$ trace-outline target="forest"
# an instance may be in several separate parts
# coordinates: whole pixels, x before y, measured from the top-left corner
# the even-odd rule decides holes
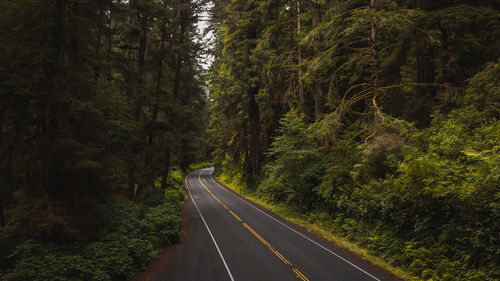
[[[213,161],[218,179],[264,201],[282,207],[362,247],[408,274],[407,280],[500,280],[500,67],[500,1],[377,0],[0,0],[0,254],[0,280],[134,280],[154,259],[158,249],[178,242],[181,230],[181,204],[186,198],[182,178],[202,162]],[[208,24],[204,35],[198,30],[201,20]],[[207,70],[202,64],[207,57],[214,58]]]
[[[180,203],[184,200],[183,175],[190,164],[204,157],[204,137],[200,132],[207,120],[206,99],[202,86],[198,60],[202,46],[196,39],[196,16],[200,3],[186,0],[163,1],[65,0],[0,0],[0,186],[0,280],[133,280],[154,257],[154,250],[178,241],[180,230]]]
[[[210,70],[210,120],[209,129],[217,171],[221,179],[268,202],[288,207],[304,218],[356,243],[419,280],[498,280],[500,276],[500,142],[500,1],[362,0],[295,0],[215,1],[213,11],[213,28],[216,35],[214,48],[215,58]]]

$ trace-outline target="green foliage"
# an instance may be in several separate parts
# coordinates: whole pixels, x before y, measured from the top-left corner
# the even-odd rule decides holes
[[[258,192],[270,200],[284,202],[307,209],[311,208],[316,199],[313,191],[314,187],[321,181],[321,177],[323,170],[323,162],[318,150],[311,144],[312,140],[308,137],[309,131],[306,124],[303,120],[305,117],[292,110],[281,120],[280,134],[274,138],[269,153],[275,160],[268,163],[265,168],[265,179],[259,187]]]
[[[429,128],[422,130],[404,130],[392,136],[382,132],[378,137],[390,139],[382,142],[376,138],[368,144],[363,144],[358,164],[354,164],[347,159],[328,168],[323,183],[315,189],[326,201],[328,208],[334,209],[333,218],[323,217],[323,221],[331,222],[333,230],[363,245],[394,265],[402,267],[425,280],[495,280],[499,244],[496,233],[500,230],[496,206],[499,190],[498,160],[499,124],[496,119],[490,119],[473,105],[465,105],[446,114],[436,114]],[[345,166],[354,168],[356,178],[363,176],[372,179],[365,186],[354,188],[341,188],[350,185]],[[390,168],[382,173],[372,172],[380,165]],[[408,146],[401,151],[390,148]],[[406,136],[407,140],[401,144],[401,136]]]
[[[477,95],[488,95],[489,89],[483,83],[490,83],[494,89],[495,78],[490,82],[480,80],[496,69],[490,64],[472,80],[466,94],[456,108],[446,113],[435,112],[429,127],[418,130],[410,123],[386,115],[379,125],[378,133],[368,141],[356,137],[347,148],[346,143],[356,134],[356,122],[349,127],[333,121],[332,135],[327,140],[322,129],[328,126],[330,116],[313,124],[306,124],[303,115],[294,110],[289,111],[281,121],[268,153],[271,160],[266,164],[264,177],[257,190],[261,197],[273,202],[284,203],[316,222],[368,249],[391,264],[399,267],[424,280],[496,280],[498,276],[498,260],[500,244],[497,235],[500,230],[498,200],[500,195],[499,123],[492,108],[485,105],[483,99],[470,99],[472,91]]]
[[[489,1],[342,1],[239,1],[216,2],[214,8],[216,36],[215,59],[211,72],[211,130],[213,134],[214,158],[218,173],[243,188],[253,191],[266,200],[285,205],[362,245],[391,263],[424,280],[496,280],[499,276],[499,220],[500,153],[499,97],[500,67],[499,4]],[[249,176],[255,169],[255,164],[263,163],[262,174]],[[259,104],[256,111],[253,102]]]
[[[0,280],[110,280],[134,280],[155,257],[153,251],[159,248],[179,242],[181,227],[181,215],[180,204],[184,199],[182,175],[178,169],[172,169],[168,190],[176,191],[176,196],[171,196],[163,200],[164,192],[158,185],[143,189],[138,202],[134,202],[125,198],[117,199],[103,206],[101,212],[106,216],[105,226],[91,241],[67,243],[46,243],[37,240],[29,239],[18,244],[12,252],[1,259],[2,269],[0,276]]]
[[[202,162],[200,163],[194,163],[189,165],[189,170],[192,171],[198,170],[200,169],[207,168],[215,166],[215,163],[211,162]]]
[[[500,63],[496,62],[494,63],[489,63],[484,70],[478,73],[471,79],[464,98],[464,104],[474,104],[486,117],[500,119],[500,112]]]
[[[184,200],[186,195],[183,186],[184,186],[184,182],[183,173],[178,169],[175,168],[170,170],[169,175],[167,182],[167,187],[164,194],[163,193],[163,197],[166,201],[173,202],[177,202],[182,201]]]
[[[147,200],[146,205],[156,204],[163,199],[153,188],[156,178],[165,185],[171,166],[178,166],[184,171],[190,163],[208,156],[204,136],[206,96],[202,88],[201,73],[197,60],[202,48],[195,38],[195,13],[201,3],[193,1],[69,1],[30,0],[23,4],[10,1],[0,1],[0,51],[0,120],[0,236],[31,238],[48,242],[64,240],[81,241],[92,238],[104,225],[100,206],[125,192],[131,200]],[[178,191],[177,200],[183,196]]]
[[[6,268],[1,274],[1,280],[108,280],[134,280],[138,273],[142,272],[150,261],[154,258],[153,249],[178,242],[180,234],[180,201],[171,201],[162,203],[156,206],[146,207],[144,218],[140,219],[136,204],[124,199],[108,206],[105,211],[111,220],[108,228],[102,231],[97,240],[89,243],[57,244],[46,244],[33,240],[27,240],[17,246],[15,251],[6,258],[16,264],[11,268]]]
[[[180,211],[178,202],[168,202],[170,203],[165,203],[159,206],[150,208],[147,213],[145,219],[145,223],[152,227],[150,234],[154,241],[153,245],[157,248],[160,246],[170,245],[179,242],[180,226],[181,220],[179,214]]]

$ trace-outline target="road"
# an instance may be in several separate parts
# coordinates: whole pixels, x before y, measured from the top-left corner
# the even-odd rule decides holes
[[[358,281],[395,280],[389,275],[346,252],[333,246],[302,229],[292,225],[271,213],[249,202],[217,183],[211,176],[213,169],[209,168],[190,173],[186,178],[185,182],[192,204],[187,208],[189,229],[187,235],[169,266],[156,276],[156,280],[195,281],[278,281],[302,280],[319,281],[354,280]]]

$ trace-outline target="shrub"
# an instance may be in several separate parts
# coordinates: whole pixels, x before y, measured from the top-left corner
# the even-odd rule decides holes
[[[150,208],[144,221],[152,227],[150,235],[152,239],[150,239],[156,243],[153,244],[157,247],[168,245],[179,242],[180,233],[181,219],[179,215],[180,211],[179,204],[177,203],[167,202],[155,207]]]
[[[93,280],[97,281],[132,280],[142,271],[153,258],[153,249],[178,242],[181,228],[180,203],[184,196],[169,197],[168,201],[150,207],[146,206],[158,201],[158,193],[161,203],[162,191],[155,187],[145,189],[141,196],[144,204],[138,204],[123,198],[106,205],[103,212],[108,217],[107,226],[98,236],[97,240],[84,243],[56,244],[49,244],[33,240],[27,240],[19,244],[14,252],[6,258],[14,263],[11,268],[7,268],[0,275],[0,280],[17,281],[32,280],[36,281],[55,280]],[[179,178],[182,185],[182,178],[180,174],[174,176],[171,182],[172,188],[179,194],[182,188],[179,184]]]
[[[215,165],[215,163],[211,162],[203,162],[199,163],[194,163],[189,165],[189,171],[193,171],[205,168],[214,167]]]

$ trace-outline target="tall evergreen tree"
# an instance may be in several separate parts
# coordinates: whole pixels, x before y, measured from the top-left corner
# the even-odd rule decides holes
[[[143,0],[127,1],[96,0],[92,1],[37,0],[22,4],[18,1],[1,1],[2,17],[0,24],[2,28],[0,70],[4,76],[0,85],[1,121],[0,140],[2,196],[0,218],[4,233],[26,235],[51,239],[62,237],[80,238],[99,224],[97,206],[109,199],[110,195],[124,193],[133,198],[147,185],[152,185],[157,178],[162,178],[164,189],[171,164],[185,166],[197,156],[187,152],[197,143],[194,132],[203,130],[200,120],[205,101],[197,58],[200,50],[196,39],[195,22],[200,2]]]

